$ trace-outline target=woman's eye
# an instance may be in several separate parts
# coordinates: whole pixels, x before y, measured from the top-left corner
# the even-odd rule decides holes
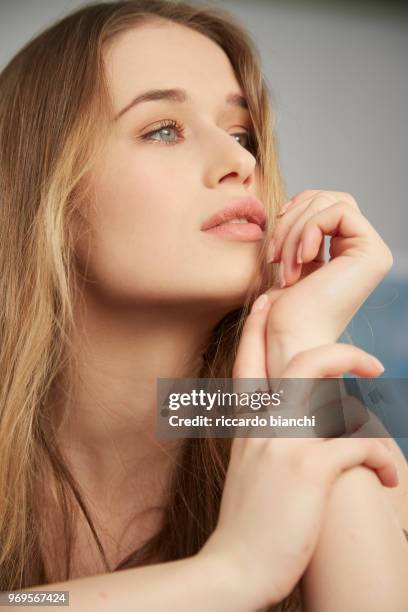
[[[150,140],[158,142],[163,142],[166,144],[173,144],[176,140],[169,139],[168,141],[167,136],[173,131],[177,133],[182,134],[184,130],[184,126],[173,120],[172,121],[164,122],[157,128],[145,134],[141,138],[144,140]],[[166,136],[163,140],[159,138],[160,139],[153,138],[153,135],[159,134],[162,133]]]
[[[254,139],[251,133],[249,132],[241,132],[239,133],[232,134],[232,135],[243,139],[244,143],[243,145],[245,149],[246,147],[250,152],[254,152],[256,149]]]
[[[169,121],[166,121],[159,125],[159,127],[141,136],[143,140],[159,142],[166,144],[173,144],[177,142],[177,135],[183,135],[184,131],[184,126],[173,119]],[[255,154],[256,152],[255,140],[250,132],[240,132],[238,133],[232,133],[231,136],[238,138],[243,147],[248,149],[251,153]],[[176,134],[176,139],[171,138],[172,132]],[[162,134],[163,138],[155,138],[154,136]],[[243,145],[241,142],[242,139]]]

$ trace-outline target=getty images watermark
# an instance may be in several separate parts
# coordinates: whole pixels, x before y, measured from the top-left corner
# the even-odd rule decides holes
[[[170,411],[178,411],[182,407],[194,407],[201,408],[206,411],[211,411],[215,407],[238,406],[242,409],[244,407],[254,411],[259,410],[263,407],[275,407],[281,405],[281,392],[270,393],[266,392],[241,393],[235,392],[223,392],[219,391],[210,393],[203,390],[194,389],[189,393],[172,392],[169,396],[168,407]],[[276,416],[270,413],[268,417],[252,416],[227,416],[223,414],[213,417],[201,414],[187,417],[174,414],[167,417],[170,427],[179,427],[185,425],[189,427],[211,427],[214,423],[214,427],[235,427],[262,426],[283,427],[304,426],[315,427],[315,416],[289,417]]]
[[[156,432],[158,437],[171,438],[230,437],[325,437],[354,436],[369,437],[408,436],[408,421],[405,410],[398,406],[398,398],[406,406],[408,386],[406,379],[351,379],[339,378],[297,379],[238,379],[225,378],[177,379],[159,378],[157,382],[157,411]],[[380,411],[386,403],[386,422]],[[394,393],[398,385],[399,393]]]

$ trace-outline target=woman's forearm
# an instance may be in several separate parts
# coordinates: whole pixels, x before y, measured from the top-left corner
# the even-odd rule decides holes
[[[376,475],[368,468],[361,466],[349,470],[339,476],[331,492],[324,521],[316,550],[302,580],[302,592],[305,612],[349,612],[361,610],[365,612],[382,612],[386,610],[401,612],[408,610],[408,545],[395,512],[386,496]]]
[[[217,563],[217,559],[205,558],[196,555],[185,559],[111,573],[29,588],[23,591],[49,591],[62,590],[69,591],[69,604],[71,612],[88,612],[93,609],[102,612],[113,612],[119,609],[123,612],[134,612],[138,610],[160,612],[175,610],[179,612],[206,612],[210,610],[220,612],[253,612],[257,606],[253,601],[253,594],[233,572],[233,569]],[[36,610],[48,610],[48,607],[36,606]]]

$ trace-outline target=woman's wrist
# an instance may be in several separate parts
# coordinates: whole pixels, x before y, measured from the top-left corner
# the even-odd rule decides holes
[[[269,378],[280,378],[292,358],[298,353],[312,349],[316,347],[337,342],[337,338],[334,333],[330,334],[329,332],[319,335],[315,333],[310,336],[306,333],[300,333],[294,334],[281,334],[273,333],[268,337],[267,360],[267,369],[269,373]]]
[[[296,349],[294,340],[288,338],[275,335],[268,339],[268,349],[267,353],[269,378],[280,378],[284,370],[294,355],[301,350],[305,350],[298,347]]]
[[[255,567],[253,572],[238,563],[238,560],[235,564],[232,559],[212,551],[208,551],[203,548],[195,557],[196,562],[200,572],[204,575],[208,577],[208,585],[214,593],[218,593],[218,599],[214,598],[214,604],[219,603],[216,609],[234,612],[263,612],[266,608],[279,602],[283,597],[276,596],[273,601],[271,600],[266,601],[264,590],[261,586],[254,578]]]

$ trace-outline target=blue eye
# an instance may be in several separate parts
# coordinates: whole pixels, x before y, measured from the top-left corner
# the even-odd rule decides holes
[[[174,141],[155,139],[157,138],[152,138],[152,135],[158,134],[161,132],[169,131],[174,130],[180,134],[184,134],[184,127],[175,120],[170,120],[168,121],[163,121],[159,126],[159,127],[145,134],[141,138],[144,140],[150,140],[158,142],[162,142],[165,144],[173,144]]]
[[[176,121],[174,120],[165,120],[159,124],[159,127],[141,136],[142,140],[165,143],[163,144],[174,144],[178,141],[173,139],[168,140],[167,138],[163,139],[159,138],[153,138],[154,135],[162,133],[168,137],[171,131],[175,131],[178,135],[184,135],[184,126]],[[241,139],[242,137],[247,144],[242,145],[255,155],[256,153],[256,148],[252,134],[249,132],[244,132],[234,133],[230,135]]]

